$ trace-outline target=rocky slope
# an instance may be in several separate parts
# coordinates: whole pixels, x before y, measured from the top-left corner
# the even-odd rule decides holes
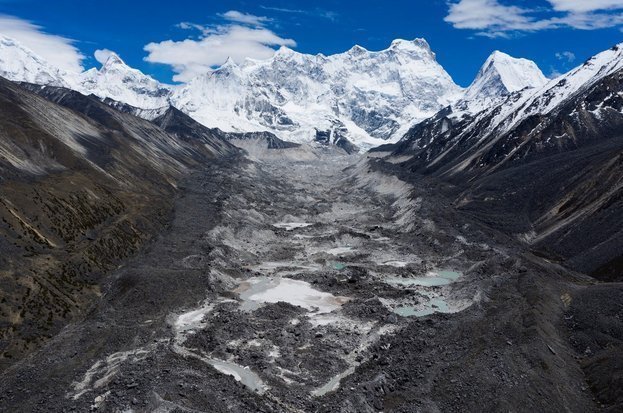
[[[453,209],[440,190],[417,179],[407,182],[382,172],[379,165],[359,162],[357,157],[325,152],[306,162],[290,155],[298,149],[273,149],[282,157],[221,168],[214,166],[185,180],[185,194],[175,199],[175,214],[169,229],[148,248],[113,272],[101,298],[87,315],[53,338],[40,352],[14,366],[0,377],[0,405],[11,411],[51,412],[86,411],[301,412],[539,411],[600,412],[589,392],[562,320],[568,309],[561,297],[590,280],[526,252],[520,243]],[[578,328],[578,347],[586,342],[583,327]],[[585,315],[581,302],[573,303],[573,311]],[[595,318],[606,324],[609,319],[598,314]]]
[[[492,224],[505,229],[574,268],[607,276],[611,264],[618,268],[622,241],[619,220],[622,175],[620,165],[623,123],[622,105],[623,53],[619,45],[590,59],[581,66],[535,90],[521,91],[512,94],[501,104],[474,114],[455,112],[450,108],[416,126],[397,144],[378,149],[392,153],[389,157],[415,173],[434,175],[454,183],[465,190],[456,198],[459,208],[473,211]]]
[[[55,335],[66,322],[79,316],[100,296],[102,283],[107,273],[157,235],[168,222],[179,181],[192,170],[203,167],[218,158],[237,155],[237,149],[216,137],[190,133],[183,136],[170,133],[147,121],[118,112],[98,100],[64,88],[30,86],[39,96],[4,79],[0,79],[0,189],[2,196],[0,203],[0,367],[5,368]]]

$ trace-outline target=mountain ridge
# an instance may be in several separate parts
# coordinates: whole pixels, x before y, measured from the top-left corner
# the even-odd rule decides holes
[[[515,92],[500,103],[477,113],[455,112],[450,108],[415,126],[398,143],[377,148],[375,152],[385,154],[413,173],[437,178],[454,183],[465,191],[456,200],[457,207],[477,211],[491,225],[501,227],[532,245],[538,246],[567,261],[570,266],[582,271],[611,271],[608,262],[616,263],[621,245],[616,225],[609,225],[601,230],[588,230],[600,222],[614,222],[619,218],[613,206],[620,204],[623,173],[618,167],[623,126],[623,101],[621,87],[623,76],[623,43],[589,58],[585,63],[539,88]],[[591,248],[600,243],[600,249]]]
[[[238,64],[229,58],[224,64],[181,85],[165,85],[129,66],[117,54],[112,54],[99,70],[94,68],[77,75],[61,73],[57,76],[34,78],[18,71],[11,76],[11,80],[68,87],[85,94],[93,94],[102,99],[111,99],[141,109],[147,116],[154,111],[164,112],[169,105],[176,107],[208,127],[236,133],[269,131],[284,140],[302,143],[315,142],[317,129],[325,133],[338,127],[342,132],[340,138],[365,149],[387,142],[397,141],[414,124],[434,115],[438,110],[459,100],[464,92],[436,60],[436,56],[425,39],[418,38],[413,40],[396,39],[385,50],[369,51],[357,44],[345,52],[327,56],[303,54],[284,46],[277,50],[272,58],[265,60],[248,59]]]

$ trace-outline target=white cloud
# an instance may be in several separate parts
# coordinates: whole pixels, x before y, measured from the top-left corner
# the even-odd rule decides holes
[[[266,59],[272,56],[277,46],[297,46],[294,40],[281,37],[266,27],[256,26],[254,22],[247,25],[235,24],[212,26],[204,26],[188,23],[182,23],[179,27],[189,29],[197,29],[202,33],[199,39],[188,38],[181,41],[168,40],[160,42],[154,42],[144,46],[149,55],[144,59],[149,62],[170,65],[177,74],[172,78],[176,81],[186,82],[200,74],[206,73],[214,67],[223,63],[230,57],[239,64],[246,58]]]
[[[272,20],[268,18],[261,16],[257,16],[233,10],[227,12],[219,15],[221,17],[228,21],[245,24],[257,26],[262,26]]]
[[[104,64],[108,61],[109,57],[115,54],[113,51],[106,49],[99,49],[94,52],[94,56],[97,61],[101,64],[103,65]]]
[[[560,11],[583,13],[604,10],[610,10],[623,9],[623,0],[548,0],[552,5],[555,10]]]
[[[576,59],[576,55],[572,52],[568,51],[565,51],[557,53],[555,55],[558,60],[564,61],[569,63],[573,63]]]
[[[45,32],[42,27],[25,20],[13,16],[5,15],[0,15],[0,33],[16,40],[39,55],[47,60],[52,64],[61,69],[72,72],[80,72],[83,70],[82,61],[85,57],[74,45],[74,41],[64,37],[50,34]]]
[[[501,31],[511,28],[525,28],[531,25],[532,21],[527,15],[529,11],[525,9],[515,6],[508,6],[500,4],[497,0],[462,0],[457,3],[451,3],[449,6],[449,13],[445,21],[451,23],[455,28],[462,29]]]
[[[449,4],[449,13],[444,20],[458,29],[464,29],[475,30],[477,35],[492,37],[505,37],[518,32],[530,32],[565,27],[583,30],[592,30],[619,26],[623,24],[623,16],[619,13],[608,13],[608,11],[623,9],[623,0],[548,0],[552,8],[545,8],[531,9],[515,5],[510,1],[503,3],[499,0],[452,0]]]

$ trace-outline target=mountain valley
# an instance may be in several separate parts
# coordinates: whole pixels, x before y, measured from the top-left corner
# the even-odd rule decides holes
[[[621,373],[623,346],[622,208],[623,156],[623,46],[616,45],[556,79],[547,79],[535,63],[494,51],[468,89],[459,88],[441,66],[425,39],[394,41],[388,49],[374,53],[357,46],[337,56],[305,55],[283,47],[270,59],[236,64],[233,60],[182,85],[163,85],[112,55],[102,68],[71,75],[56,68],[10,38],[0,38],[0,380],[0,412],[528,412],[617,412],[623,408]]]

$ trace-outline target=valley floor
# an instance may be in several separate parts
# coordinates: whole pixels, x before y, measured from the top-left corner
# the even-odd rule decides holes
[[[456,213],[449,202],[426,184],[409,184],[385,172],[381,161],[317,152],[318,160],[293,160],[283,157],[225,167],[216,164],[190,178],[176,203],[173,224],[145,251],[112,274],[101,299],[80,322],[70,325],[38,352],[8,369],[0,380],[0,410],[18,412],[118,411],[123,412],[381,412],[501,411],[582,412],[597,410],[563,321],[576,291],[592,281],[524,252],[517,242]]]

